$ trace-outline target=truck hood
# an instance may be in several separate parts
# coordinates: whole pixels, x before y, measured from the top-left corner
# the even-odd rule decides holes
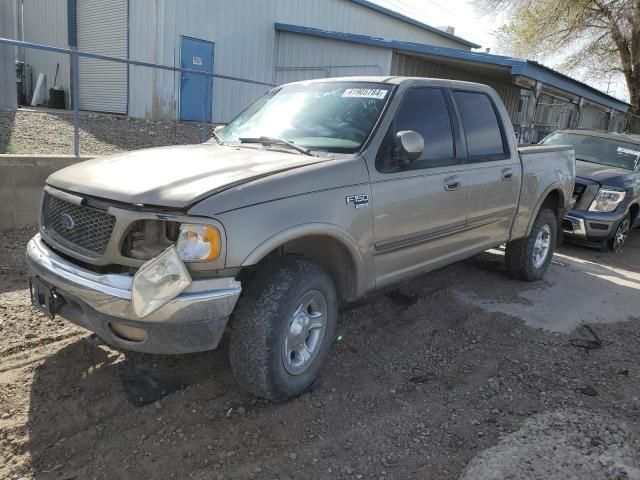
[[[47,184],[67,191],[126,203],[183,208],[215,193],[248,181],[308,165],[322,162],[329,159],[264,149],[201,144],[197,145],[164,147],[130,152],[95,159],[73,165],[56,172],[47,179]]]
[[[597,182],[602,185],[624,187],[635,174],[631,171],[625,169],[614,167],[583,161],[576,161],[576,176],[585,179]]]

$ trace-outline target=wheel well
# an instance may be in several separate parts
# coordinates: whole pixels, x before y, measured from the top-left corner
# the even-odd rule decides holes
[[[560,209],[563,204],[561,194],[558,190],[552,190],[547,196],[542,203],[541,208],[542,209],[546,208],[550,209],[559,217]]]
[[[548,193],[542,203],[537,213],[536,211],[536,216],[532,217],[529,229],[529,233],[530,232],[536,217],[542,209],[549,209],[553,211],[556,216],[558,223],[558,238],[561,238],[562,229],[560,227],[563,217],[565,212],[560,210],[563,209],[564,201],[564,196],[562,192],[556,189],[554,189]]]
[[[347,248],[340,242],[331,236],[323,235],[311,235],[289,241],[273,250],[262,259],[258,265],[277,255],[300,255],[314,260],[328,269],[336,285],[338,296],[343,302],[356,298],[357,287],[356,268],[355,263]]]

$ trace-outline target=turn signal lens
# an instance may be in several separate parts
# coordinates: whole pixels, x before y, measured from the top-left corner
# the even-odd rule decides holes
[[[177,250],[181,259],[186,262],[206,262],[215,260],[220,256],[221,250],[221,236],[219,230],[212,226],[192,224],[182,224],[177,243]]]

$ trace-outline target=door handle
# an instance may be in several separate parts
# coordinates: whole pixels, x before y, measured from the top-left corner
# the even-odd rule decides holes
[[[502,170],[501,176],[503,181],[505,181],[510,180],[513,176],[513,170],[509,168],[506,168]]]
[[[460,177],[456,176],[451,176],[453,177],[449,177],[444,180],[444,189],[447,191],[453,191],[458,190],[462,187],[462,183]]]

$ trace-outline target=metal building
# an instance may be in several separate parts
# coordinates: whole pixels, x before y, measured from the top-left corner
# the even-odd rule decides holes
[[[0,45],[0,109],[15,109],[17,104],[16,79],[16,75],[15,62],[16,56],[14,47]],[[4,3],[0,2],[0,37],[10,38],[14,38],[15,20],[16,16],[14,11],[15,5],[12,3]]]
[[[487,83],[498,91],[511,114],[514,126],[522,141],[535,141],[551,130],[570,126],[623,130],[629,105],[535,62],[471,51],[479,45],[364,0],[3,0],[17,3],[19,38],[26,41],[148,62],[199,70],[275,84],[314,78],[353,75],[411,75],[459,79]],[[79,63],[80,107],[84,110],[125,114],[139,118],[227,122],[266,91],[268,86],[154,69],[84,58]],[[49,89],[59,64],[58,84],[69,93],[71,74],[67,56],[27,50],[21,53],[33,77],[45,72]]]
[[[276,24],[277,30],[295,35],[360,45],[383,50],[387,53],[390,64],[387,74],[394,75],[444,78],[489,84],[501,96],[511,116],[516,133],[522,142],[536,142],[552,131],[563,128],[584,128],[608,130],[620,132],[624,130],[629,105],[596,89],[533,61],[454,48],[377,38],[371,36],[317,29],[287,24]],[[291,41],[299,44],[298,38]]]
[[[274,27],[279,21],[322,29],[330,28],[348,32],[456,48],[469,49],[478,45],[378,6],[365,0],[153,0],[9,0],[17,2],[24,26],[20,40],[66,48],[75,47],[79,50],[167,65],[201,69],[210,68],[216,73],[277,84],[292,79],[367,73],[382,74],[390,70],[390,57],[386,51],[355,44],[343,44],[327,52],[325,40],[292,42],[289,34],[282,34]],[[227,121],[266,91],[268,87],[215,78],[210,92],[205,92],[204,77],[177,74],[140,67],[130,67],[95,59],[82,59],[79,68],[80,105],[82,109],[125,114],[141,118]],[[61,65],[58,83],[69,93],[71,76],[68,59],[63,56],[28,50],[23,53],[34,78],[41,72],[47,75],[47,89],[51,87],[57,65]]]

